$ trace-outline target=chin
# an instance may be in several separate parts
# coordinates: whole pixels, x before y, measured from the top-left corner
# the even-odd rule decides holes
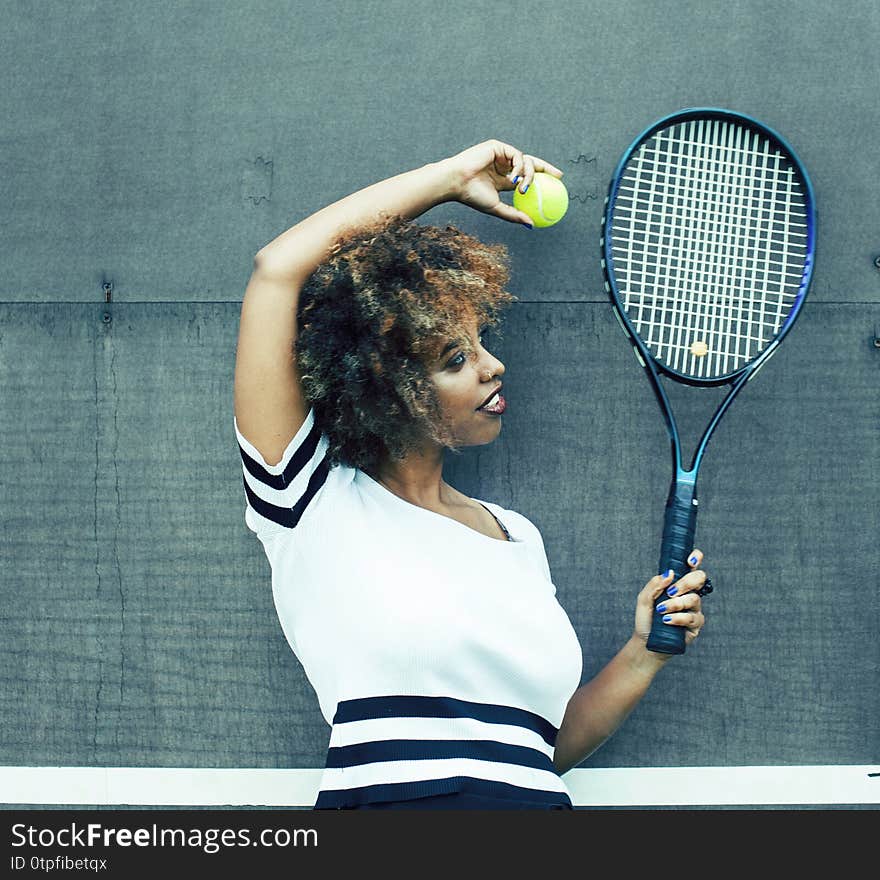
[[[460,450],[466,448],[482,446],[488,445],[494,442],[500,434],[501,429],[500,424],[492,433],[483,432],[478,435],[474,435],[465,439],[459,440],[453,444],[452,448]]]
[[[499,416],[494,425],[489,427],[487,431],[483,435],[485,439],[478,440],[472,445],[486,445],[495,441],[501,432],[502,428],[501,418]]]

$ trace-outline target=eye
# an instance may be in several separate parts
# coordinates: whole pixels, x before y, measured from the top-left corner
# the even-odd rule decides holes
[[[460,352],[447,363],[447,368],[457,369],[462,367],[467,360],[467,354]],[[491,329],[488,324],[479,330],[477,339],[479,345],[483,345],[483,342],[490,329]]]
[[[463,366],[466,361],[466,356],[462,353],[458,353],[454,358],[449,361],[447,365],[448,367],[457,368]]]

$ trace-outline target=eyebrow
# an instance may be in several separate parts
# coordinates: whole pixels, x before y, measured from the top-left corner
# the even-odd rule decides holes
[[[462,344],[462,340],[459,338],[448,343],[436,358],[438,361],[443,359],[445,355],[457,346]],[[488,329],[489,324],[482,324],[478,329],[478,334],[481,335]]]
[[[437,357],[437,360],[442,360],[446,354],[456,347],[460,342],[460,340],[454,340],[446,345]]]

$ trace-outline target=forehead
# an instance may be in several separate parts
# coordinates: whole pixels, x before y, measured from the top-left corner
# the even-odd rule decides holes
[[[431,338],[428,348],[432,356],[438,359],[442,357],[458,345],[465,343],[472,337],[477,335],[479,331],[479,321],[477,316],[472,315],[461,320],[458,325],[450,328],[446,331]]]

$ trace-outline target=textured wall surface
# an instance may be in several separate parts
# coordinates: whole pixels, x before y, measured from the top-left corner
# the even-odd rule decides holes
[[[496,136],[563,168],[573,201],[563,224],[530,233],[454,204],[434,208],[421,222],[450,223],[511,250],[513,305],[498,342],[510,407],[497,443],[448,460],[447,479],[465,492],[521,511],[541,527],[559,596],[584,644],[586,677],[598,670],[629,634],[634,595],[655,569],[669,470],[668,440],[653,395],[613,318],[602,288],[598,244],[602,199],[611,172],[631,139],[656,118],[686,106],[723,106],[750,114],[785,135],[812,176],[819,208],[818,258],[812,291],[796,327],[771,363],[737,400],[709,446],[700,477],[698,539],[717,588],[707,603],[708,626],[692,652],[670,664],[621,731],[583,766],[869,763],[879,756],[880,395],[880,310],[880,201],[875,184],[880,70],[880,7],[870,2],[554,2],[336,2],[0,3],[4,81],[0,317],[2,543],[0,554],[0,765],[320,767],[329,734],[310,686],[284,641],[271,604],[268,563],[245,523],[241,468],[232,427],[232,379],[240,304],[254,252],[294,222],[358,188]],[[719,401],[671,389],[692,438]]]

